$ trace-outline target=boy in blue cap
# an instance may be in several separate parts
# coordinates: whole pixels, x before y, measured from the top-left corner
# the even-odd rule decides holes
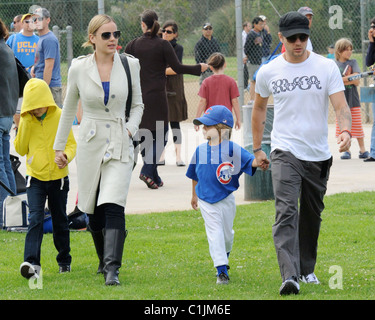
[[[234,236],[233,225],[236,210],[235,199],[233,192],[239,188],[239,177],[244,172],[252,176],[256,171],[256,167],[260,166],[253,155],[234,142],[230,141],[231,132],[233,125],[233,114],[224,106],[218,105],[208,108],[202,117],[194,119],[193,124],[198,125],[203,124],[203,133],[208,142],[198,146],[193,156],[187,171],[186,176],[192,180],[192,197],[191,204],[194,210],[198,210],[198,204],[204,219],[210,254],[217,269],[217,284],[227,284],[229,279],[228,272],[228,258],[232,248]],[[262,169],[264,165],[262,161]]]

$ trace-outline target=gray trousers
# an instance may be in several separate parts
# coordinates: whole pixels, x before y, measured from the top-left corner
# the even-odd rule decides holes
[[[304,161],[298,159],[289,152],[283,151],[277,149],[271,153],[272,173],[272,179],[275,198],[275,207],[276,211],[275,222],[272,228],[274,243],[281,274],[283,281],[293,276],[298,278],[301,275],[307,275],[313,272],[316,264],[318,240],[320,230],[321,218],[321,213],[324,208],[323,200],[326,190],[329,173],[332,162],[332,158],[325,161],[316,162]]]

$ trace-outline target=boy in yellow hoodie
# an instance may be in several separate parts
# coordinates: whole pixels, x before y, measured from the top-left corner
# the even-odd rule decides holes
[[[70,252],[70,239],[66,207],[69,188],[68,167],[59,168],[55,162],[55,154],[53,146],[61,114],[61,110],[55,103],[51,92],[46,82],[32,77],[27,83],[24,89],[23,102],[21,109],[21,117],[16,138],[14,142],[15,149],[20,156],[27,155],[26,164],[27,197],[30,215],[28,229],[25,241],[24,256],[24,261],[21,265],[20,272],[26,278],[37,277],[40,269],[41,244],[43,237],[44,210],[46,201],[48,198],[48,207],[51,212],[54,244],[58,252],[56,259],[59,266],[59,272],[70,272],[71,257]],[[70,132],[64,155],[69,163],[76,155],[76,143],[72,130]]]

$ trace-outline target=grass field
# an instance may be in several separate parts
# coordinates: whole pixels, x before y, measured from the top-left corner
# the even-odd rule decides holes
[[[23,260],[23,250],[25,233],[0,232],[0,300],[7,300],[199,300],[367,300],[375,298],[375,192],[337,194],[326,197],[326,208],[323,215],[316,271],[322,285],[307,285],[302,283],[300,294],[296,296],[280,297],[278,293],[281,281],[271,233],[274,216],[274,202],[270,201],[239,206],[234,224],[235,236],[234,247],[230,257],[230,284],[226,286],[216,286],[215,270],[210,257],[202,218],[200,212],[191,211],[147,214],[143,215],[127,215],[126,220],[129,234],[125,244],[125,250],[120,275],[121,287],[106,287],[102,275],[96,275],[97,260],[90,234],[84,231],[72,231],[71,236],[72,272],[68,274],[59,274],[55,259],[56,253],[51,234],[45,234],[42,247],[42,282],[29,282],[20,275],[19,267]]]

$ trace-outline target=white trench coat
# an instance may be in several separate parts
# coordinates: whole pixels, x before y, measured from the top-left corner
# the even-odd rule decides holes
[[[79,136],[77,140],[77,153],[76,157],[78,189],[78,209],[88,214],[92,214],[96,205],[100,205],[104,203],[114,203],[125,207],[132,172],[134,155],[132,141],[128,134],[128,130],[133,137],[137,130],[143,114],[143,104],[140,83],[140,67],[138,59],[128,55],[128,59],[132,80],[132,103],[129,120],[125,123],[125,112],[128,93],[127,77],[120,58],[116,52],[110,79],[110,89],[108,103],[104,105],[104,93],[94,54],[73,59],[68,75],[67,92],[57,133],[54,146],[54,150],[64,150],[68,135],[77,112],[78,101],[81,100],[83,114],[79,130]]]

